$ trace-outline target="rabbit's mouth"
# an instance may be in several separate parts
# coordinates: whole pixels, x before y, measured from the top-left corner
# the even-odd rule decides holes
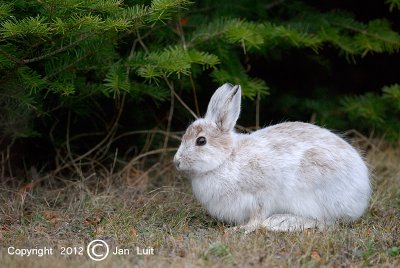
[[[186,178],[189,179],[191,179],[192,176],[190,175],[193,175],[193,171],[187,168],[184,168],[184,167],[181,162],[182,161],[175,161],[175,160],[173,161],[176,169],[179,175],[181,175]]]
[[[187,172],[189,170],[187,166],[187,165],[184,164],[181,158],[175,157],[174,156],[173,162],[177,171],[181,172],[185,172],[185,171]]]
[[[184,175],[189,175],[193,173],[195,173],[195,171],[191,168],[189,168],[180,161],[175,162],[174,160],[175,167],[178,172]]]

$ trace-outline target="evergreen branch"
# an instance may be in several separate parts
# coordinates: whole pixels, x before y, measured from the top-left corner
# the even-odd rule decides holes
[[[400,36],[397,35],[397,40],[388,38],[385,38],[384,36],[376,34],[377,33],[372,33],[367,29],[363,29],[357,28],[353,26],[345,24],[335,22],[331,22],[332,25],[338,26],[364,35],[369,36],[378,40],[382,41],[386,43],[389,43],[393,45],[398,46],[400,47]],[[391,32],[395,34],[397,34],[395,32]]]
[[[395,8],[399,10],[400,10],[400,0],[386,0],[385,3],[388,4],[389,4],[389,9],[391,13]]]
[[[38,61],[51,57],[64,51],[76,45],[89,38],[90,37],[94,36],[94,34],[88,34],[84,35],[81,35],[81,37],[75,41],[67,45],[56,50],[41,56],[29,59],[28,59],[21,61],[25,64],[34,62]]]
[[[199,27],[196,31],[193,32],[189,41],[187,44],[188,47],[194,47],[200,43],[204,43],[210,40],[219,40],[233,44],[237,44],[241,45],[245,54],[248,47],[249,48],[258,48],[264,43],[264,39],[263,35],[265,27],[265,25],[261,23],[257,23],[251,22],[245,20],[237,19],[231,19],[221,18]]]
[[[0,53],[6,57],[7,58],[16,63],[21,65],[24,64],[23,60],[21,60],[7,53],[0,48]]]
[[[102,13],[112,13],[120,9],[123,3],[123,0],[96,0],[98,1],[94,1],[90,8],[95,11]]]
[[[349,115],[353,119],[365,119],[372,123],[376,125],[380,125],[384,123],[384,119],[383,116],[385,112],[386,108],[384,103],[381,98],[371,93],[366,94],[359,97],[348,97],[344,98],[341,102],[343,108]]]
[[[19,78],[24,86],[24,88],[29,89],[30,93],[30,94],[35,93],[39,90],[45,87],[47,84],[38,73],[34,70],[25,65],[20,68],[19,68],[17,73]]]
[[[193,47],[199,44],[200,43],[204,43],[210,40],[219,38],[220,37],[224,34],[226,33],[229,24],[236,24],[237,19],[230,19],[222,18],[201,26],[197,27],[197,28],[191,35],[190,39],[187,43],[187,47]]]
[[[321,45],[323,41],[321,37],[316,34],[308,32],[306,29],[299,28],[298,25],[289,24],[285,25],[266,24],[264,27],[263,34],[267,44],[272,43],[276,40],[281,42],[288,43],[296,47],[310,47],[316,52]]]
[[[394,84],[392,85],[383,87],[382,92],[383,90],[383,98],[393,103],[396,109],[400,112],[400,85],[398,84]]]
[[[234,70],[231,66],[228,66],[229,69],[224,69],[214,70],[211,75],[216,83],[221,84],[228,82],[228,81],[236,84],[241,84],[243,92],[243,96],[248,98],[252,100],[258,96],[264,96],[268,94],[269,89],[264,80],[255,78],[251,78],[246,74],[241,65],[238,65],[238,70]]]
[[[106,88],[110,91],[114,93],[114,97],[122,91],[129,92],[130,88],[129,78],[128,75],[122,67],[124,67],[119,63],[117,63],[112,66],[111,67],[104,80]]]
[[[164,76],[169,76],[175,73],[179,78],[181,74],[189,76],[192,64],[199,64],[206,68],[214,67],[216,65],[220,63],[219,59],[215,55],[193,49],[186,50],[180,46],[172,46],[160,51],[149,52],[149,53],[145,55],[137,53],[127,62],[129,64],[137,69],[137,74],[142,77],[157,82],[158,79]],[[174,61],[174,65],[170,63]]]
[[[321,34],[323,41],[328,41],[337,46],[348,55],[352,55],[357,54],[358,50],[354,47],[354,43],[348,36],[342,35],[336,30],[338,29],[330,28],[322,28],[321,31],[320,36]]]
[[[187,0],[152,0],[150,7],[151,13],[149,17],[149,21],[162,21],[165,19],[169,19],[171,15],[171,12],[176,12],[179,8],[183,8],[191,4],[191,2]]]
[[[163,77],[165,81],[173,95],[190,114],[196,119],[198,118],[198,117],[182,99],[176,92],[173,87],[170,83],[167,76],[166,78],[165,74]],[[138,35],[138,41],[146,52],[146,54],[149,54],[149,51],[147,47],[144,43],[140,34],[139,31],[137,31]],[[131,59],[133,58],[133,54],[131,54],[132,58]]]
[[[74,66],[76,66],[76,64],[89,57],[94,55],[95,53],[96,52],[91,52],[84,55],[82,56],[76,59],[76,60],[52,73],[48,74],[44,77],[43,76],[43,80],[48,80],[53,77],[59,74],[64,71],[69,69]]]
[[[29,17],[25,18],[20,21],[13,20],[7,20],[1,23],[0,33],[1,33],[3,37],[7,38],[14,37],[20,37],[28,35],[44,36],[48,36],[53,30],[49,27],[49,24],[45,22],[45,18],[38,16],[35,17]]]
[[[13,4],[12,3],[8,3],[0,2],[0,20],[9,16],[10,16],[13,8]]]

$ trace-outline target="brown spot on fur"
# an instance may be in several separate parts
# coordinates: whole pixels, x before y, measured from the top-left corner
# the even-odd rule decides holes
[[[201,125],[192,125],[190,126],[189,126],[185,134],[183,135],[182,140],[184,141],[188,141],[189,139],[197,137],[197,135],[203,131],[203,129]]]
[[[290,144],[286,143],[275,143],[271,145],[273,150],[278,152],[280,153],[287,152],[289,150],[290,146]]]
[[[220,130],[217,126],[205,125],[197,124],[189,126],[185,134],[183,135],[182,140],[184,142],[188,142],[193,141],[202,133],[206,138],[208,143],[213,146],[225,151],[232,151],[232,138],[230,133],[225,131]]]
[[[230,135],[219,131],[217,131],[214,135],[209,138],[208,140],[210,143],[211,144],[216,147],[222,147],[224,151],[225,150],[231,150],[232,148],[232,139]]]
[[[224,131],[222,130],[226,130],[223,128],[223,124],[227,119],[227,115],[228,115],[226,111],[218,113],[218,116],[216,120],[216,124],[219,130]]]
[[[333,163],[334,159],[328,155],[325,151],[317,148],[313,148],[308,150],[304,153],[300,163],[300,172],[307,178],[312,178],[317,175],[318,177],[326,175],[328,173],[333,171],[334,169]]]

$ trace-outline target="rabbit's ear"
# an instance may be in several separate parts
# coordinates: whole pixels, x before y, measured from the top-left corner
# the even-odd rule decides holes
[[[220,129],[224,131],[229,131],[233,129],[235,125],[240,113],[241,95],[241,89],[240,85],[233,86],[230,84],[225,84],[217,89],[211,98],[206,112],[205,119],[211,121],[215,122]]]

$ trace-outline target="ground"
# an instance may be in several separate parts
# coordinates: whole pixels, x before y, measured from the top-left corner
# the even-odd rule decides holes
[[[360,220],[352,224],[338,224],[325,231],[309,230],[293,233],[275,233],[260,229],[249,235],[227,232],[224,224],[210,217],[192,196],[189,182],[175,173],[171,166],[166,168],[163,176],[151,177],[151,172],[145,173],[132,169],[124,175],[116,175],[107,169],[75,178],[59,177],[50,178],[34,186],[5,179],[0,189],[0,258],[2,267],[191,267],[274,267],[315,267],[320,266],[337,267],[341,266],[352,267],[374,266],[379,267],[400,267],[400,150],[398,146],[389,145],[381,141],[367,141],[363,143],[367,159],[373,171],[373,184],[374,192],[369,208]],[[109,255],[105,260],[97,262],[90,259],[85,251],[87,246],[93,239],[103,239],[111,249],[129,249],[129,255]],[[9,250],[53,248],[52,255],[23,257],[9,254]]]

